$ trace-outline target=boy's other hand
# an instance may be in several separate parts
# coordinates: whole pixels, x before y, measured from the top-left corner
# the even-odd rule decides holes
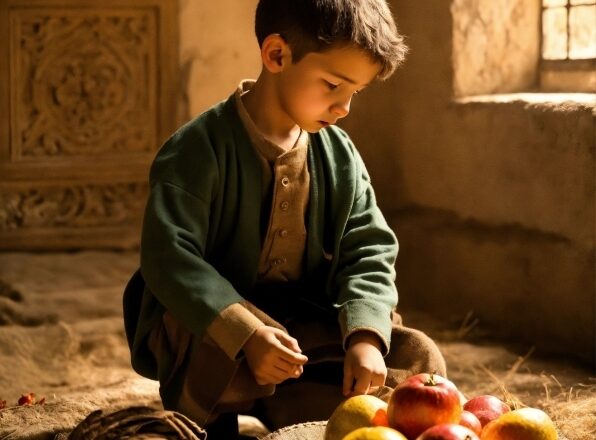
[[[374,333],[367,331],[361,331],[353,334],[350,338],[348,350],[347,350],[344,362],[344,368],[343,391],[344,396],[350,396],[369,393],[384,385],[387,374],[387,369],[381,351],[381,342],[378,336]]]
[[[262,326],[257,329],[244,345],[243,350],[246,356],[248,365],[256,380],[259,385],[274,384],[278,384],[290,378],[297,378],[303,373],[303,365],[308,361],[307,357],[303,355],[297,341],[282,330],[268,326]]]

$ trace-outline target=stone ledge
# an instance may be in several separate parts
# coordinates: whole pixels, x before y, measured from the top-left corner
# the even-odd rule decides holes
[[[488,105],[514,104],[535,107],[546,110],[559,111],[563,110],[567,112],[591,110],[596,113],[596,94],[590,93],[546,93],[539,92],[535,93],[516,93],[500,94],[476,95],[459,98],[454,99],[452,102],[457,105]]]

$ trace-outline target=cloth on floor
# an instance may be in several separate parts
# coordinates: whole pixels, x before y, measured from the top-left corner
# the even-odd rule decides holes
[[[104,415],[102,410],[94,411],[78,425],[69,436],[67,440],[90,440],[125,439],[146,440],[159,438],[166,440],[206,440],[206,433],[193,422],[182,414],[170,411],[157,410],[149,407],[130,407],[108,414]]]
[[[319,421],[315,422],[310,422],[293,425],[283,428],[268,435],[261,440],[302,440],[306,439],[311,440],[323,440],[325,431],[326,423],[325,421]]]

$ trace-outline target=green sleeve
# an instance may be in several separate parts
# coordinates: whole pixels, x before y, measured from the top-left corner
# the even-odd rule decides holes
[[[397,293],[395,285],[395,263],[398,247],[396,236],[386,222],[377,204],[368,174],[358,153],[354,150],[358,174],[356,196],[349,214],[340,243],[335,283],[338,296],[337,304],[340,309],[339,319],[345,346],[350,335],[357,331],[366,330],[376,333],[384,342],[383,355],[388,354],[392,325],[391,314],[397,303]]]
[[[161,304],[166,308],[194,334],[201,336],[220,310],[242,299],[228,280],[218,274],[217,270],[205,259],[207,236],[209,230],[211,195],[217,183],[217,169],[212,150],[200,147],[207,142],[199,137],[175,135],[162,149],[152,167],[150,193],[145,212],[141,242],[141,272],[148,288]]]

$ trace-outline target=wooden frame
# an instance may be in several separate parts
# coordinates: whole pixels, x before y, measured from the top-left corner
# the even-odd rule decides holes
[[[140,223],[147,190],[148,169],[156,150],[178,125],[178,27],[177,2],[169,0],[0,0],[0,249],[67,249],[92,247],[129,248],[138,244]]]
[[[596,58],[586,59],[573,59],[569,58],[570,46],[570,36],[569,21],[570,9],[574,6],[582,6],[580,5],[571,5],[570,1],[566,0],[566,5],[557,7],[565,7],[567,10],[567,36],[566,59],[547,59],[543,58],[544,31],[543,26],[543,19],[544,11],[555,7],[545,6],[541,0],[540,27],[540,52],[539,73],[540,89],[549,92],[596,92]],[[585,5],[591,5],[595,3],[585,3]]]

